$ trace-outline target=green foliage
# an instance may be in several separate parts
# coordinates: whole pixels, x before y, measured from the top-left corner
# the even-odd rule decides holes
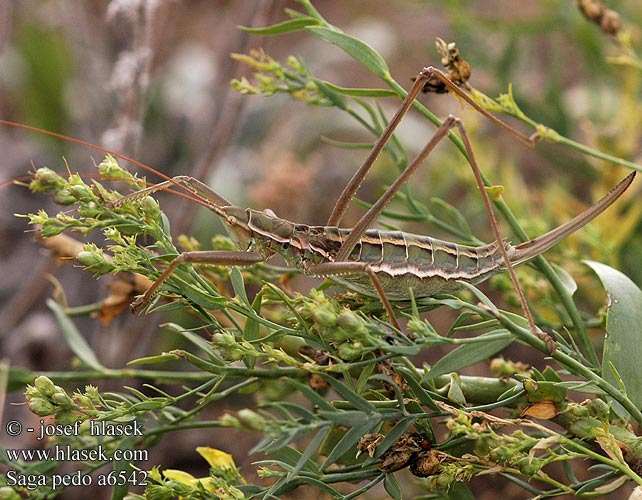
[[[614,302],[608,307],[605,331],[614,336],[600,363],[586,329],[600,322],[599,312],[580,313],[573,296],[579,286],[540,257],[536,263],[551,299],[532,302],[538,326],[552,334],[550,343],[531,334],[522,316],[507,310],[470,284],[461,295],[426,298],[399,305],[399,314],[407,320],[407,331],[397,331],[387,322],[380,301],[352,294],[334,296],[321,288],[292,298],[276,285],[285,272],[262,263],[241,270],[183,263],[170,275],[149,310],[189,313],[198,324],[189,328],[170,323],[167,330],[182,341],[184,347],[134,360],[124,369],[105,368],[58,302],[49,305],[77,359],[75,370],[49,377],[34,374],[25,394],[31,411],[58,424],[79,425],[81,433],[53,438],[48,444],[91,450],[103,445],[109,458],[116,449],[146,450],[164,435],[192,428],[220,428],[256,434],[257,480],[251,484],[226,453],[202,447],[198,452],[210,463],[210,476],[198,479],[183,471],[150,469],[144,494],[127,494],[127,488],[114,488],[114,498],[145,499],[285,498],[303,486],[342,499],[359,498],[380,483],[392,499],[425,491],[425,498],[473,497],[466,484],[478,475],[501,474],[533,495],[593,497],[618,489],[627,480],[641,486],[642,442],[626,424],[642,425],[635,359],[620,353],[635,352],[642,322],[629,320],[642,309],[642,291],[605,264],[591,264]],[[65,178],[49,169],[37,170],[31,189],[51,193],[55,201],[68,208],[52,217],[43,211],[28,216],[44,239],[67,233],[101,235],[104,245],[87,244],[75,259],[94,275],[134,273],[156,281],[165,266],[180,254],[169,231],[168,221],[155,198],[107,189],[106,181],[86,183],[78,174]],[[239,92],[270,96],[281,91],[312,105],[335,108],[360,122],[373,136],[381,133],[387,119],[378,104],[365,99],[406,95],[403,86],[394,81],[383,58],[370,46],[330,24],[306,1],[301,1],[306,13],[289,11],[292,20],[249,32],[272,35],[303,31],[339,48],[384,82],[386,89],[343,88],[314,76],[294,55],[284,65],[262,52],[236,58],[256,70],[255,83],[243,79],[232,83]],[[409,188],[399,198],[401,209],[384,214],[395,225],[407,220],[430,222],[453,237],[475,241],[465,216],[449,203],[435,202],[433,211],[417,201]],[[545,140],[567,145],[589,155],[639,169],[637,165],[574,142],[526,115],[517,104],[510,90],[495,101],[473,90],[472,95],[484,108],[522,120]],[[481,377],[461,373],[510,346],[522,346],[550,365],[537,371],[503,359],[496,375]],[[116,393],[101,393],[91,385],[70,394],[58,383],[98,379],[136,379],[147,382],[143,390],[127,387]],[[86,431],[93,421],[124,425],[134,421],[144,426],[143,436],[120,436],[101,442]],[[200,415],[203,409],[239,394],[251,395],[252,407],[207,420]],[[108,157],[98,166],[103,179],[124,181],[135,194],[145,184]],[[453,314],[451,325],[444,334],[418,314],[438,307]],[[87,474],[111,463],[114,473],[130,476],[137,470],[127,461],[87,460]],[[506,202],[498,194],[496,206],[519,239],[527,237]],[[413,358],[428,348],[455,347],[430,367]],[[407,164],[406,149],[394,138],[387,149],[398,168]],[[598,466],[578,480],[570,465],[591,459]],[[50,473],[56,462],[17,464],[23,472],[39,468]],[[51,498],[59,493],[42,486],[30,498]],[[415,105],[427,121],[438,121],[426,107]],[[263,284],[253,297],[245,290],[248,282]],[[231,242],[218,237],[217,245],[229,249]],[[549,464],[562,463],[563,467],[551,473]],[[460,148],[461,140],[453,133],[450,139]],[[534,283],[526,289],[537,294],[539,286]],[[140,368],[157,363],[165,369]],[[573,401],[575,392],[589,399]],[[23,381],[24,371],[12,373]],[[173,391],[159,388],[171,383]]]

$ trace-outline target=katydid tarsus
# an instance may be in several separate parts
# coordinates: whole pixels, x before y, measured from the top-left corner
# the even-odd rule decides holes
[[[391,302],[401,301],[457,291],[462,287],[461,282],[476,284],[499,272],[508,270],[520,294],[524,310],[534,334],[538,332],[512,268],[537,256],[589,222],[607,208],[626,190],[633,180],[635,172],[631,173],[594,205],[571,220],[540,237],[514,246],[502,238],[465,129],[457,117],[449,116],[438,128],[418,155],[352,228],[341,228],[340,224],[347,207],[383,148],[427,81],[437,78],[452,92],[456,93],[495,123],[525,141],[529,140],[504,122],[482,109],[440,71],[430,67],[423,69],[363,164],[354,175],[340,196],[326,226],[313,226],[295,223],[279,218],[271,210],[259,211],[235,206],[199,180],[185,176],[170,178],[133,159],[78,140],[20,124],[0,120],[3,123],[41,132],[83,144],[129,162],[161,176],[165,181],[126,196],[120,202],[147,195],[172,186],[179,186],[187,191],[192,198],[220,217],[239,251],[191,251],[182,253],[167,266],[149,289],[132,304],[132,310],[137,313],[152,303],[170,274],[182,263],[208,263],[244,266],[264,261],[276,253],[308,275],[326,277],[357,292],[380,299],[394,328],[401,329]],[[426,159],[432,150],[454,127],[458,129],[495,233],[496,241],[479,247],[468,246],[410,233],[369,228],[401,187]]]

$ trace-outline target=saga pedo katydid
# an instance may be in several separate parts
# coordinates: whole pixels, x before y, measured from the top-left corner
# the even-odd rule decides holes
[[[132,304],[132,311],[140,312],[154,300],[163,284],[180,263],[184,262],[242,266],[261,262],[278,253],[289,263],[308,275],[326,277],[339,284],[366,295],[380,298],[394,327],[400,328],[390,302],[430,296],[457,291],[462,288],[461,282],[477,284],[500,272],[508,270],[515,285],[520,287],[511,268],[541,254],[596,217],[613,203],[629,186],[636,174],[632,172],[594,205],[564,224],[537,238],[514,246],[501,237],[467,134],[460,120],[450,115],[436,131],[418,155],[352,228],[341,228],[340,224],[348,205],[381,151],[425,84],[437,77],[449,91],[456,93],[496,124],[529,143],[527,138],[481,108],[439,70],[429,67],[421,71],[399,108],[359,169],[342,192],[326,225],[316,226],[295,223],[279,218],[271,210],[259,211],[235,206],[199,180],[186,176],[169,178],[135,160],[73,138],[0,119],[2,123],[40,132],[83,144],[129,162],[163,177],[165,181],[126,196],[116,203],[141,197],[172,186],[181,186],[198,202],[220,216],[239,251],[184,251],[168,265],[149,289]],[[475,247],[399,231],[387,231],[369,228],[395,194],[453,127],[458,128],[496,236],[496,241],[486,245]],[[534,333],[538,333],[523,299],[523,306]]]

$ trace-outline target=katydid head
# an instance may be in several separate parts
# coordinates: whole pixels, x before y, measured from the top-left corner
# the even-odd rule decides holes
[[[224,226],[229,236],[239,250],[244,251],[250,250],[253,245],[253,233],[249,226],[249,216],[247,210],[233,205],[217,207],[216,213],[220,216]]]

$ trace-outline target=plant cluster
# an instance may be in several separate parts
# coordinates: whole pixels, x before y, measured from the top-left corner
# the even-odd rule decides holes
[[[471,284],[460,294],[412,300],[397,307],[407,329],[399,331],[387,322],[380,301],[352,293],[332,294],[327,283],[307,295],[291,294],[278,284],[293,272],[263,263],[244,268],[180,263],[148,310],[189,316],[189,327],[170,322],[165,329],[182,347],[132,361],[123,369],[105,368],[69,317],[75,312],[52,300],[48,303],[77,359],[75,370],[44,376],[13,369],[11,384],[29,383],[25,393],[31,411],[57,425],[81,422],[79,435],[54,437],[47,446],[66,445],[82,451],[102,446],[108,455],[117,449],[144,450],[154,446],[164,435],[194,428],[222,428],[256,434],[256,480],[235,465],[233,456],[206,444],[196,450],[211,466],[208,477],[196,478],[187,472],[151,467],[144,492],[130,493],[129,483],[113,487],[113,498],[160,500],[173,498],[194,499],[286,498],[307,487],[341,499],[361,498],[380,483],[391,498],[472,498],[470,481],[493,474],[504,477],[537,498],[571,495],[591,499],[617,490],[629,481],[642,488],[642,442],[633,430],[642,424],[642,392],[637,373],[642,292],[629,278],[607,265],[589,261],[611,300],[602,312],[582,313],[573,297],[578,286],[569,274],[540,257],[534,263],[554,299],[532,304],[537,326],[550,333],[553,346],[532,334],[523,316],[505,309]],[[138,283],[96,306],[106,322],[160,275],[163,268],[180,254],[170,232],[170,223],[153,195],[131,196],[148,184],[120,167],[110,155],[98,167],[100,180],[87,181],[75,173],[65,177],[46,167],[36,170],[30,189],[48,192],[66,209],[53,216],[43,211],[27,216],[41,238],[51,240],[72,235],[98,234],[102,243],[89,243],[73,253],[75,260],[93,274]],[[384,82],[385,89],[345,88],[318,78],[294,55],[284,65],[262,52],[234,56],[257,72],[253,81],[242,79],[231,83],[238,92],[268,96],[283,92],[314,106],[331,107],[352,117],[376,137],[387,123],[377,98],[405,96],[403,86],[394,80],[384,59],[367,44],[330,24],[307,0],[299,0],[304,12],[288,11],[289,21],[249,32],[270,35],[303,31],[344,51]],[[408,220],[430,223],[461,241],[479,243],[461,212],[444,202],[435,202],[436,211],[417,201],[407,187],[396,210],[385,211],[386,224],[396,226]],[[459,82],[482,109],[516,118],[529,126],[540,141],[553,141],[599,159],[640,170],[637,165],[573,141],[528,117],[519,107],[511,89],[496,100],[481,94],[462,77]],[[134,420],[144,424],[144,436],[113,437],[105,442],[85,432],[92,421],[124,423]],[[99,379],[135,379],[145,385],[103,394],[91,385],[70,394],[60,384]],[[253,405],[209,419],[202,416],[209,407],[241,394],[252,396]],[[545,361],[541,370],[499,357],[510,345],[521,345]],[[490,188],[497,209],[518,239],[528,239],[497,186]],[[3,486],[0,498],[54,498],[60,491]],[[87,460],[87,475],[108,465],[128,475],[140,469],[133,461]],[[420,314],[438,308],[452,311],[456,318],[444,333]],[[406,148],[395,137],[386,149],[397,169],[407,164]],[[25,473],[50,473],[59,464],[48,462],[10,464]],[[450,347],[451,351],[432,364],[417,362],[417,356],[432,347]],[[600,359],[587,331],[592,325],[609,334]],[[493,372],[485,376],[462,374],[462,370],[490,359]],[[449,66],[460,60],[453,43],[437,42]],[[436,116],[418,101],[414,106],[424,119],[439,124]],[[587,475],[576,477],[574,464],[590,460],[592,465]],[[214,249],[233,249],[232,241],[219,235],[212,244]],[[184,250],[207,246],[183,237]],[[510,299],[510,291],[501,278],[494,285]],[[256,293],[248,294],[246,283],[262,284]],[[451,133],[452,143],[463,152],[461,140]],[[626,45],[627,60],[634,64],[634,52]],[[536,294],[540,285],[534,282],[526,291]]]

